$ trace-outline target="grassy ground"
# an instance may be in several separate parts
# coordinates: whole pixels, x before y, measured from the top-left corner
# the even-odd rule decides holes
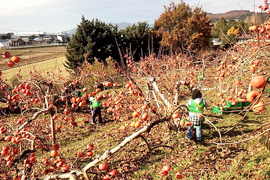
[[[186,132],[186,128],[177,132],[168,130],[166,123],[160,124],[156,126],[148,133],[143,134],[150,146],[151,147],[160,146],[149,151],[144,141],[140,138],[134,140],[115,154],[103,161],[109,165],[109,169],[116,169],[120,172],[115,179],[162,179],[158,174],[164,165],[171,165],[171,170],[166,179],[175,179],[175,172],[181,172],[185,180],[186,179],[270,179],[270,167],[269,152],[265,146],[258,140],[261,138],[255,138],[250,141],[221,146],[217,146],[214,142],[220,142],[219,135],[212,125],[206,122],[203,127],[204,136],[205,142],[197,144],[193,141],[190,142],[185,140]],[[87,124],[75,127],[73,127],[67,122],[63,121],[63,115],[59,115],[56,125],[62,125],[61,131],[57,132],[57,139],[61,147],[60,152],[72,166],[74,168],[81,168],[106,151],[113,148],[138,129],[128,127],[124,130],[119,128],[127,122],[122,122],[115,123],[107,116],[105,117],[106,112],[104,108],[102,111],[106,125],[93,125]],[[210,108],[206,113],[207,117],[219,130],[222,134],[222,142],[237,142],[254,136],[262,131],[258,130],[263,123],[268,123],[269,111],[268,107],[261,115],[250,112],[243,118],[244,113],[238,114],[228,114],[220,115],[213,113]],[[83,151],[86,147],[88,143],[95,143],[94,154],[92,157],[85,157],[77,159],[77,153]],[[84,113],[74,113],[73,116],[77,119],[82,118],[86,121],[90,121],[91,115],[86,105]],[[92,168],[88,172],[97,172],[100,178],[104,176],[105,172],[98,171],[98,165]],[[37,156],[41,155],[38,161],[43,158],[48,158],[50,153],[38,151]],[[45,121],[49,121],[46,116],[38,118],[40,119],[36,122],[40,124]],[[4,120],[12,121],[19,117],[14,116]],[[270,99],[266,97],[262,100],[266,103],[270,103]],[[45,132],[50,128],[45,126],[40,130]],[[42,169],[46,168],[40,164],[37,164]],[[235,125],[241,120],[241,124]],[[127,121],[129,124],[133,119]],[[40,173],[36,171],[36,176]],[[181,104],[185,104],[184,100]],[[172,147],[172,150],[167,147]]]
[[[27,78],[30,71],[32,71],[36,70],[39,74],[46,75],[46,73],[50,71],[51,72],[58,74],[61,72],[62,76],[66,77],[70,76],[69,75],[65,68],[63,64],[66,60],[65,56],[66,50],[65,46],[58,46],[54,47],[41,47],[18,49],[12,49],[7,51],[10,52],[12,56],[19,56],[22,60],[18,63],[12,68],[8,67],[5,63],[9,60],[2,58],[4,57],[0,56],[0,70],[2,71],[3,75],[2,74],[2,79],[6,79],[9,81],[13,81],[16,76],[19,72],[24,77],[22,78]]]
[[[179,132],[169,131],[165,124],[156,126],[150,133],[144,135],[151,146],[158,145],[164,145],[174,147],[173,151],[165,147],[157,148],[151,151],[148,150],[144,142],[139,139],[134,141],[109,158],[105,161],[111,169],[115,168],[118,169],[119,173],[116,179],[162,179],[158,174],[163,165],[171,165],[170,175],[166,176],[173,180],[175,172],[181,172],[185,179],[268,179],[270,162],[268,157],[269,153],[264,146],[259,143],[257,139],[246,143],[218,147],[212,143],[215,141],[218,142],[217,134],[212,126],[205,125],[204,130],[206,140],[204,144],[196,144],[193,142],[189,143],[184,140],[185,134],[185,130]],[[127,136],[136,130],[134,129],[120,130],[121,123],[116,124],[106,120],[106,124],[102,126],[87,125],[80,127],[71,128],[71,126],[62,122],[57,122],[62,124],[61,132],[57,133],[57,137],[61,140],[61,154],[69,158],[65,160],[69,162],[74,162],[78,152],[84,150],[87,144],[93,142],[95,145],[94,156],[81,158],[73,166],[73,168],[82,167],[94,159],[97,155],[101,155],[108,149],[112,148],[122,141]],[[232,131],[227,135],[222,137],[224,141],[239,140],[241,132],[246,127],[244,126]],[[228,122],[216,122],[215,125],[219,128],[227,127]],[[77,119],[82,117],[89,119],[89,114],[76,114]],[[250,120],[258,118],[258,116],[251,113],[247,116]],[[97,167],[93,167],[90,171],[97,171],[101,177],[103,173],[97,170]],[[43,152],[42,158],[49,156],[49,152]],[[231,123],[236,122],[238,118],[230,119]],[[216,118],[216,115],[209,115],[209,119]],[[227,119],[230,115],[218,116]],[[243,136],[247,138],[249,135]],[[37,156],[41,153],[40,151]]]
[[[255,138],[250,141],[222,146],[216,146],[215,142],[220,142],[218,134],[214,127],[206,122],[203,128],[205,142],[197,145],[194,141],[190,142],[185,140],[186,133],[186,129],[177,132],[168,130],[166,123],[155,126],[150,133],[142,134],[147,140],[151,147],[161,146],[150,151],[143,140],[138,138],[104,161],[108,164],[110,169],[116,169],[120,172],[115,179],[162,179],[158,174],[164,165],[171,165],[171,170],[167,179],[175,179],[175,172],[181,172],[185,180],[186,179],[268,179],[270,176],[269,166],[270,167],[269,153],[263,144],[259,142],[259,138]],[[87,125],[73,128],[67,123],[59,120],[57,123],[62,125],[61,132],[57,133],[57,137],[61,140],[61,152],[66,157],[68,162],[74,162],[78,152],[83,151],[88,143],[95,143],[94,157],[82,157],[73,165],[73,169],[82,167],[93,160],[97,155],[102,155],[105,151],[114,147],[124,140],[124,138],[130,135],[138,129],[129,127],[125,130],[119,129],[125,122],[114,123],[109,119],[105,119],[106,125]],[[235,129],[230,130],[243,116],[235,114],[217,115],[210,110],[206,111],[207,117],[222,132],[222,142],[235,142],[252,137],[255,134],[251,133],[262,124],[268,122],[269,108],[260,115],[254,114],[250,112]],[[89,121],[91,117],[90,113],[78,113],[73,115],[77,118],[83,118]],[[106,173],[98,171],[97,166],[91,169],[90,172],[98,172],[98,176],[101,177]],[[43,157],[48,157],[48,153],[43,153]],[[105,115],[105,109],[101,112]],[[172,151],[168,146],[173,147]],[[225,134],[229,129],[229,132]]]
[[[15,67],[23,66],[29,64],[38,62],[48,60],[65,56],[66,50],[65,46],[57,46],[55,47],[41,47],[29,48],[19,49],[15,49],[5,50],[8,51],[13,56],[19,56],[21,59],[21,61],[15,65],[17,66]],[[7,60],[0,56],[0,70],[2,70],[9,69],[9,68],[6,64]]]
[[[63,57],[57,57],[49,60],[32,63],[23,65],[24,66],[15,66],[12,68],[7,69],[2,71],[3,75],[2,74],[2,79],[7,79],[8,81],[12,81],[16,76],[20,71],[20,75],[24,76],[23,77],[23,78],[27,78],[29,76],[29,72],[32,71],[36,70],[39,74],[47,76],[46,75],[48,71],[56,73],[62,72],[61,73],[63,77],[68,77],[69,75],[69,74],[66,70],[63,64],[66,60],[66,58],[62,56]]]
[[[269,121],[269,105],[260,115],[249,112],[245,117],[243,113],[239,114],[225,114],[221,115],[213,113],[210,109],[206,111],[207,119],[213,123],[222,134],[222,142],[232,143],[232,144],[217,147],[216,142],[220,142],[219,134],[211,124],[206,122],[203,128],[205,142],[197,144],[193,141],[190,142],[185,140],[186,132],[186,127],[179,132],[170,131],[165,123],[157,125],[148,133],[143,134],[150,146],[151,147],[158,147],[151,150],[147,149],[146,143],[139,138],[128,144],[115,154],[103,161],[109,165],[109,169],[116,169],[120,172],[115,179],[162,179],[158,174],[164,165],[171,165],[171,172],[166,176],[169,179],[175,179],[175,172],[181,172],[185,179],[270,179],[270,165],[269,152],[263,143],[258,140],[261,138],[256,138],[240,143],[234,143],[246,139],[254,137],[269,127],[261,125]],[[65,122],[61,114],[55,124],[62,126],[61,131],[57,132],[57,139],[61,146],[60,153],[66,157],[66,161],[72,164],[72,168],[81,168],[106,151],[116,146],[138,129],[128,127],[124,131],[120,128],[127,122],[113,122],[107,114],[105,109],[101,109],[106,125],[94,125],[86,124],[82,126],[75,127],[71,126],[69,122]],[[20,69],[27,75],[34,65],[36,70],[41,73],[54,69],[58,71],[58,68],[64,71],[62,64],[64,59],[62,50],[50,49],[36,49],[40,56],[32,54],[33,59],[37,59],[41,61],[36,63],[13,68],[3,71],[3,78],[13,78],[15,73]],[[49,125],[42,125],[49,122],[47,116],[42,116],[32,124],[40,128],[40,131],[44,132],[44,136],[50,136]],[[95,143],[94,154],[92,157],[85,157],[77,159],[77,153],[84,150],[88,143]],[[91,116],[87,106],[85,105],[86,113],[73,113],[76,119],[82,118],[87,121],[90,121]],[[204,94],[210,105],[210,107],[214,106],[216,101],[213,97],[213,91],[206,91]],[[42,156],[36,160],[40,162],[42,158],[49,158],[51,153],[38,151],[36,156]],[[8,118],[1,119],[1,122],[12,122],[21,116],[14,115]],[[91,168],[90,172],[98,172],[97,176],[100,178],[104,176],[105,172],[100,172],[97,167]],[[25,55],[35,50],[16,50],[10,54],[21,54],[25,51]],[[266,103],[270,103],[270,100],[265,93],[262,100]],[[45,167],[41,163],[37,163],[37,169],[45,170]],[[43,54],[50,54],[50,60],[44,61],[47,57]],[[39,177],[41,171],[35,171],[34,173]],[[6,145],[1,142],[0,147]],[[186,100],[180,103],[185,104]],[[49,53],[54,51],[54,55]],[[134,120],[126,121],[129,123]],[[53,57],[58,54],[56,58]]]

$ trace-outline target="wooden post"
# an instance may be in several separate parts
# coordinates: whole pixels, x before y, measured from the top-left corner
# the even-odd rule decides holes
[[[52,141],[52,145],[55,144],[55,123],[53,118],[51,116],[51,127]]]

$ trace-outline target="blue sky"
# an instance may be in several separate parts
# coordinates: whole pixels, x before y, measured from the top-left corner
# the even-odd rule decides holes
[[[36,31],[44,31],[50,33],[54,33],[71,29],[77,27],[81,20],[82,14],[87,19],[92,20],[91,19],[96,18],[104,22],[108,23],[112,22],[117,23],[123,22],[134,23],[141,21],[146,21],[150,24],[153,24],[156,19],[164,12],[164,5],[168,6],[172,1],[177,3],[181,0],[0,0],[0,32]],[[255,4],[255,11],[258,12],[259,10],[257,6],[264,3],[264,0],[187,0],[183,1],[193,7],[196,5],[201,6],[203,10],[212,13],[223,13],[232,10],[247,10],[254,11],[254,2]]]

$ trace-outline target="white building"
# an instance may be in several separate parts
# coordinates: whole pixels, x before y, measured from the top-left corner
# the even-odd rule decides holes
[[[11,46],[9,44],[9,40],[4,39],[0,39],[0,48],[3,48]]]
[[[66,35],[57,35],[57,40],[59,40],[61,42],[65,42],[66,40]]]
[[[14,32],[14,36],[30,36],[34,35],[37,36],[41,35],[45,35],[48,33],[46,32],[39,31],[37,32]]]

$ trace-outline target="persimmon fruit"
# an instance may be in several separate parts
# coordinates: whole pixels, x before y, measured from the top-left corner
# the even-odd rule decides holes
[[[66,166],[61,167],[61,171],[64,172],[68,172],[70,167],[68,165],[64,165]]]
[[[142,116],[142,119],[145,120],[148,118],[148,113],[144,113]]]
[[[6,59],[11,57],[11,54],[9,52],[5,52],[2,54],[4,59],[5,57]]]
[[[8,155],[8,151],[1,151],[1,155],[3,156],[7,156]]]
[[[17,56],[13,56],[11,59],[12,61],[16,63],[20,62],[20,58]]]
[[[182,179],[183,177],[181,173],[179,172],[177,172],[176,175],[176,179]]]
[[[99,170],[103,171],[107,170],[108,167],[107,164],[103,163],[105,164],[100,164],[99,166]]]
[[[161,171],[159,174],[161,177],[166,176],[168,173],[168,171]]]
[[[170,166],[166,165],[167,166],[163,166],[162,170],[166,171],[170,171]]]
[[[119,172],[115,169],[111,170],[110,170],[108,174],[111,176],[116,176],[118,173]]]
[[[260,92],[256,91],[250,91],[246,96],[248,101],[251,102],[253,102],[257,97],[258,96],[260,95]]]
[[[105,176],[101,179],[104,180],[110,180],[112,179],[108,176]]]
[[[89,157],[93,155],[93,152],[91,151],[87,152],[86,151],[86,155]]]
[[[53,144],[52,149],[56,151],[58,151],[60,149],[60,145],[58,144]]]
[[[136,122],[135,122],[134,126],[135,128],[139,128],[140,127],[142,122],[140,120]]]
[[[92,143],[90,143],[87,145],[87,149],[91,151],[92,150],[94,149],[94,144]]]
[[[85,155],[85,153],[83,152],[79,152],[77,155],[77,157],[84,157]]]
[[[252,109],[254,113],[261,113],[265,108],[265,106],[263,102],[260,102],[252,106]]]
[[[134,111],[132,115],[134,118],[139,116],[139,113],[135,111],[135,113]]]
[[[15,63],[12,61],[8,61],[7,64],[8,67],[14,67]]]
[[[264,77],[262,76],[255,76],[251,81],[251,85],[255,88],[260,89],[258,88],[262,88],[266,85],[266,81]]]
[[[180,114],[174,113],[176,114],[173,114],[172,118],[173,116],[173,120],[174,119],[181,117],[178,115]]]
[[[54,157],[58,156],[58,152],[54,150],[51,151],[51,156]]]

